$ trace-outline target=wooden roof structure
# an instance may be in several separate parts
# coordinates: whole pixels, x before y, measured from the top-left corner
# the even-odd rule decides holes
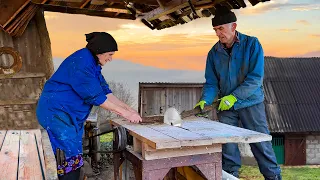
[[[18,36],[22,34],[28,23],[38,9],[42,7],[46,11],[74,14],[80,14],[103,17],[134,20],[139,19],[149,28],[159,30],[172,27],[179,24],[184,24],[201,17],[209,17],[215,14],[216,7],[220,5],[226,6],[230,9],[238,9],[247,7],[244,0],[13,0],[2,0],[0,3],[0,12],[3,12],[0,18],[0,27],[13,36]],[[261,2],[270,1],[268,0],[248,0],[253,6]]]

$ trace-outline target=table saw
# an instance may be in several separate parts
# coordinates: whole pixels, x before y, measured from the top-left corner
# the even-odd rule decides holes
[[[122,118],[111,120],[111,124],[116,127],[120,126],[125,128],[128,133],[133,137],[133,149],[126,148],[124,151],[114,154],[114,174],[116,180],[120,179],[119,170],[121,164],[124,160],[128,160],[133,164],[135,176],[137,180],[144,179],[144,180],[163,179],[170,169],[180,167],[195,166],[201,173],[204,177],[210,180],[220,180],[222,177],[222,144],[229,143],[252,143],[271,140],[273,136],[225,124],[205,118],[192,116],[184,119],[178,127],[163,123],[157,123],[133,124]]]

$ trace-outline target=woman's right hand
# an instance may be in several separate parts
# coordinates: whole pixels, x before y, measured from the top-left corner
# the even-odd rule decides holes
[[[142,119],[138,113],[130,111],[129,111],[124,115],[124,119],[125,118],[128,120],[133,123],[137,123],[142,122]]]

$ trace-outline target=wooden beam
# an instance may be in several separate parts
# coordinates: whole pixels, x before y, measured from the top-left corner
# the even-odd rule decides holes
[[[89,9],[91,8],[89,7],[99,7],[94,9],[102,10],[106,8],[110,8],[125,9],[125,4],[123,3],[116,3],[112,5],[109,5],[105,3],[101,4],[93,4],[93,0],[83,0],[79,2],[80,1],[58,1],[36,0],[32,0],[33,3],[38,4],[42,4],[49,5],[66,7],[71,8]]]
[[[91,1],[92,0],[85,0],[81,6],[80,7],[81,9],[87,6]]]
[[[158,6],[158,4],[157,0],[130,0],[130,2],[135,3],[149,5],[154,6]],[[121,0],[92,0],[91,4],[98,5],[102,5],[109,2],[119,3],[123,3],[125,1]],[[53,2],[58,2],[75,3],[80,3],[84,0],[50,0]],[[34,3],[39,4],[44,0],[31,0]]]
[[[216,144],[204,146],[196,146],[184,147],[173,149],[166,149],[156,150],[144,143],[143,145],[142,143],[142,157],[146,160],[162,159],[169,158],[185,156],[200,154],[208,154],[213,153],[220,152],[222,151],[222,147],[221,144]]]
[[[164,6],[162,2],[160,1],[162,0],[157,0],[158,4],[159,4],[160,8],[164,8]]]
[[[48,0],[44,0],[40,3],[42,4],[45,4]]]
[[[74,14],[83,14],[87,15],[92,16],[106,17],[115,18],[115,16],[116,12],[101,11],[85,9],[76,8],[72,8],[60,6],[58,6],[44,5],[44,10],[48,11],[65,13]],[[133,20],[137,19],[130,14],[128,14],[120,13],[116,18],[121,19],[129,19]]]
[[[104,10],[108,12],[115,12],[119,14],[122,13],[127,14],[131,14],[127,9],[123,9],[109,8],[105,8]]]
[[[160,7],[155,9],[150,12],[145,14],[142,18],[147,20],[150,21],[160,18],[162,16],[166,15],[183,8],[189,6],[188,1],[189,0],[173,0],[163,6],[165,7],[163,8]],[[196,2],[196,0],[191,0],[192,3]]]

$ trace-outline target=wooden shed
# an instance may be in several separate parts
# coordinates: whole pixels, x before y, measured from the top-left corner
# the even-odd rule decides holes
[[[279,164],[292,165],[320,164],[320,129],[319,117],[320,115],[320,96],[318,92],[320,85],[320,77],[317,72],[320,68],[320,58],[283,58],[265,57],[265,76],[264,80],[265,102],[268,125],[273,138],[272,142]],[[139,111],[142,116],[163,114],[167,108],[174,106],[180,111],[192,109],[195,104],[200,100],[203,83],[140,83],[139,88]],[[249,156],[253,157],[252,152]]]
[[[175,107],[179,111],[188,110],[192,109],[195,104],[197,103],[200,98],[203,85],[202,83],[143,83],[139,83],[139,91],[138,110],[142,116],[153,115],[163,115],[166,109],[170,107]]]

